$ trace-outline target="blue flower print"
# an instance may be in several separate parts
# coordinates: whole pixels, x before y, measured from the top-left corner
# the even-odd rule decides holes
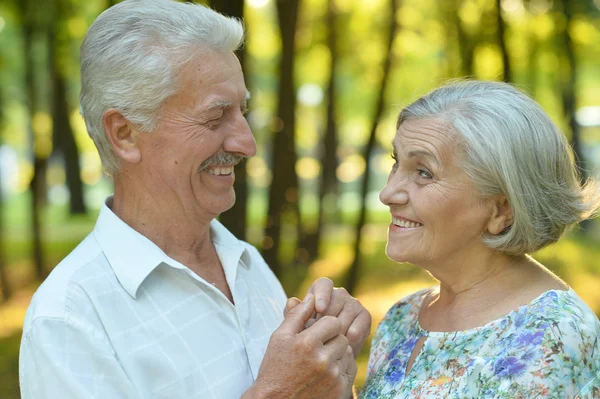
[[[519,359],[513,356],[501,358],[494,363],[494,375],[501,377],[513,377],[521,375],[526,369],[526,365],[519,361]]]

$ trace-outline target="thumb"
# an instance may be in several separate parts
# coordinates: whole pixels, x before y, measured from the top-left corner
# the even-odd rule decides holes
[[[294,297],[292,297],[287,300],[286,305],[284,311],[284,318],[286,318],[289,312],[294,308],[300,304],[301,304],[301,302],[298,298]]]
[[[306,324],[311,317],[314,311],[315,301],[313,294],[307,294],[303,301],[288,311],[285,319],[282,323],[278,330],[283,333],[297,334],[304,330]]]

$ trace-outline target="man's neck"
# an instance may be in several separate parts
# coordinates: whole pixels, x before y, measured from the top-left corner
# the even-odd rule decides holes
[[[117,216],[132,228],[150,240],[165,252],[168,256],[189,267],[198,265],[199,261],[214,257],[202,255],[215,253],[210,234],[210,217],[201,218],[191,210],[185,209],[179,201],[141,189],[139,185],[133,187],[129,182],[115,179],[115,192],[112,203],[111,209]]]

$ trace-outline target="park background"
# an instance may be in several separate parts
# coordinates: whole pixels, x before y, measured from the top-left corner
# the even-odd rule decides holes
[[[509,81],[536,98],[568,136],[584,176],[598,176],[600,168],[600,0],[212,0],[209,5],[226,14],[244,18],[247,34],[245,48],[239,53],[252,96],[248,118],[258,144],[258,155],[236,169],[237,204],[220,218],[237,236],[256,245],[282,282],[288,294],[302,296],[313,279],[324,275],[350,290],[373,314],[373,330],[389,306],[405,295],[435,282],[416,266],[391,262],[384,254],[389,212],[377,199],[392,164],[390,153],[398,109],[449,79],[464,77]],[[79,46],[91,22],[115,0],[0,0],[0,398],[18,398],[18,352],[23,318],[33,292],[53,268],[92,228],[103,200],[111,191],[111,181],[103,173],[98,156],[78,111],[79,77]],[[600,313],[600,221],[596,220],[571,231],[562,241],[534,255],[573,287],[596,313]],[[369,343],[360,356],[357,386],[363,385]]]

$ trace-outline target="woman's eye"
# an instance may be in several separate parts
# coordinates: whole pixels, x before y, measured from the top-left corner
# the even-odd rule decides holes
[[[395,153],[393,153],[392,152],[391,157],[394,161],[395,165],[396,163],[397,165],[398,161],[397,157]]]
[[[433,179],[433,175],[428,170],[423,168],[418,168],[420,169],[417,169],[419,177],[425,178],[426,179]]]

